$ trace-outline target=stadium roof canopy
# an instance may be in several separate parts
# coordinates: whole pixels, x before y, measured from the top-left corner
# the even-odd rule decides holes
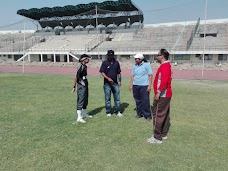
[[[39,22],[42,28],[49,27],[55,28],[56,26],[60,26],[64,28],[68,26],[74,27],[79,26],[85,27],[89,25],[96,26],[96,17],[98,21],[97,25],[102,24],[106,27],[111,24],[114,24],[118,26],[123,23],[129,22],[131,24],[138,22],[142,23],[144,19],[142,11],[134,4],[129,0],[120,0],[116,1],[105,1],[101,3],[94,2],[86,4],[81,4],[73,6],[74,5],[69,5],[62,7],[57,6],[57,7],[50,8],[46,7],[38,9],[39,8],[32,8],[27,10],[25,9],[18,10],[17,13],[18,14],[31,19],[35,20]]]

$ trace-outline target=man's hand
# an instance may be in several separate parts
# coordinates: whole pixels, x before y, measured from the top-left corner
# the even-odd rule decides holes
[[[155,101],[158,101],[160,97],[160,93],[157,93],[154,98]]]
[[[114,81],[112,79],[108,77],[107,80],[111,83]]]
[[[122,83],[120,82],[118,82],[118,86],[121,87]]]
[[[73,93],[74,93],[76,89],[76,88],[73,87],[72,91],[70,92]]]
[[[133,87],[131,84],[129,87],[130,92],[131,90],[132,92]]]
[[[152,86],[148,85],[147,90],[147,92],[150,92],[151,91],[151,87]]]

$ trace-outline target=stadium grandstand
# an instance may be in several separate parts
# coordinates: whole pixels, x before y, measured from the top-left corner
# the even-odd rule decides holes
[[[0,59],[16,61],[25,60],[31,62],[35,61],[40,62],[72,62],[78,60],[77,56],[86,53],[92,56],[94,60],[103,60],[108,49],[114,49],[116,57],[121,61],[128,61],[132,55],[139,52],[145,55],[148,60],[152,62],[155,60],[157,52],[162,48],[167,48],[170,52],[171,56],[170,60],[173,62],[190,63],[196,63],[201,61],[205,53],[205,59],[207,63],[228,62],[228,19],[208,20],[205,26],[204,21],[199,18],[194,21],[190,21],[170,23],[150,24],[144,24],[144,18],[143,11],[136,6],[131,0],[119,0],[117,1],[105,1],[101,3],[92,3],[49,8],[45,7],[40,9],[34,8],[26,10],[24,9],[18,10],[17,14],[25,17],[30,20],[37,21],[42,28],[32,32],[23,31],[19,32],[13,32],[6,34],[1,34],[0,41]],[[205,36],[205,49],[204,46],[204,34]]]

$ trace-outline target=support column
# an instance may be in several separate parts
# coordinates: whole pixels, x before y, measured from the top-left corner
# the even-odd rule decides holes
[[[28,56],[28,62],[31,62],[31,58],[29,53]]]
[[[54,54],[54,63],[56,63],[56,54]]]
[[[43,62],[43,54],[41,54],[41,62]]]
[[[69,63],[70,62],[69,57],[69,53],[67,53],[67,63]]]

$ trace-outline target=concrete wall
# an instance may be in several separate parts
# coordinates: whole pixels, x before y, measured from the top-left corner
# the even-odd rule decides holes
[[[37,54],[34,54],[30,55],[30,60],[31,62],[38,61],[39,61],[39,55]]]
[[[14,56],[12,55],[0,55],[0,60],[7,61],[14,61]]]
[[[174,55],[170,55],[170,61],[174,62],[175,61],[179,63],[202,63],[202,60],[203,56],[204,55],[200,54],[197,56],[196,54],[192,54],[191,56],[190,54],[190,60],[174,60]],[[228,62],[228,60],[225,60],[219,61],[218,58],[219,55],[217,54],[208,54],[210,55],[205,54],[205,63],[213,63],[213,64],[218,62]],[[228,58],[228,55],[227,54],[223,55]]]
[[[205,58],[205,63],[210,63],[214,64],[219,62],[224,63],[228,63],[228,54],[223,54],[223,56],[220,56],[225,60],[217,60],[219,59],[219,54],[211,54],[207,55],[206,53]],[[198,55],[198,56],[195,54],[190,55],[190,60],[174,60],[174,56],[172,53],[170,56],[170,60],[171,62],[186,63],[202,63],[202,59],[203,55],[201,54]],[[14,61],[18,59],[23,56],[20,54],[0,54],[0,60],[7,61]],[[115,57],[118,61],[123,62],[134,62],[133,54],[126,54],[124,55],[116,55]],[[49,62],[54,62],[54,54],[43,54],[43,62]],[[67,60],[67,56],[63,54],[56,54],[56,62],[66,62]],[[33,62],[41,62],[40,59],[39,54],[30,54],[30,61]],[[157,55],[145,54],[144,53],[145,58],[150,62],[152,62],[156,61],[156,59]],[[97,59],[98,55],[96,54],[94,54],[92,60],[102,60],[103,61],[107,59],[106,55],[99,55],[99,58]],[[70,56],[69,55],[70,61],[71,62],[76,62],[78,61],[74,58]],[[29,57],[28,55],[25,59],[25,61],[29,61]],[[45,55],[47,58],[47,60],[45,61]],[[80,54],[78,54],[77,57],[80,57]]]

